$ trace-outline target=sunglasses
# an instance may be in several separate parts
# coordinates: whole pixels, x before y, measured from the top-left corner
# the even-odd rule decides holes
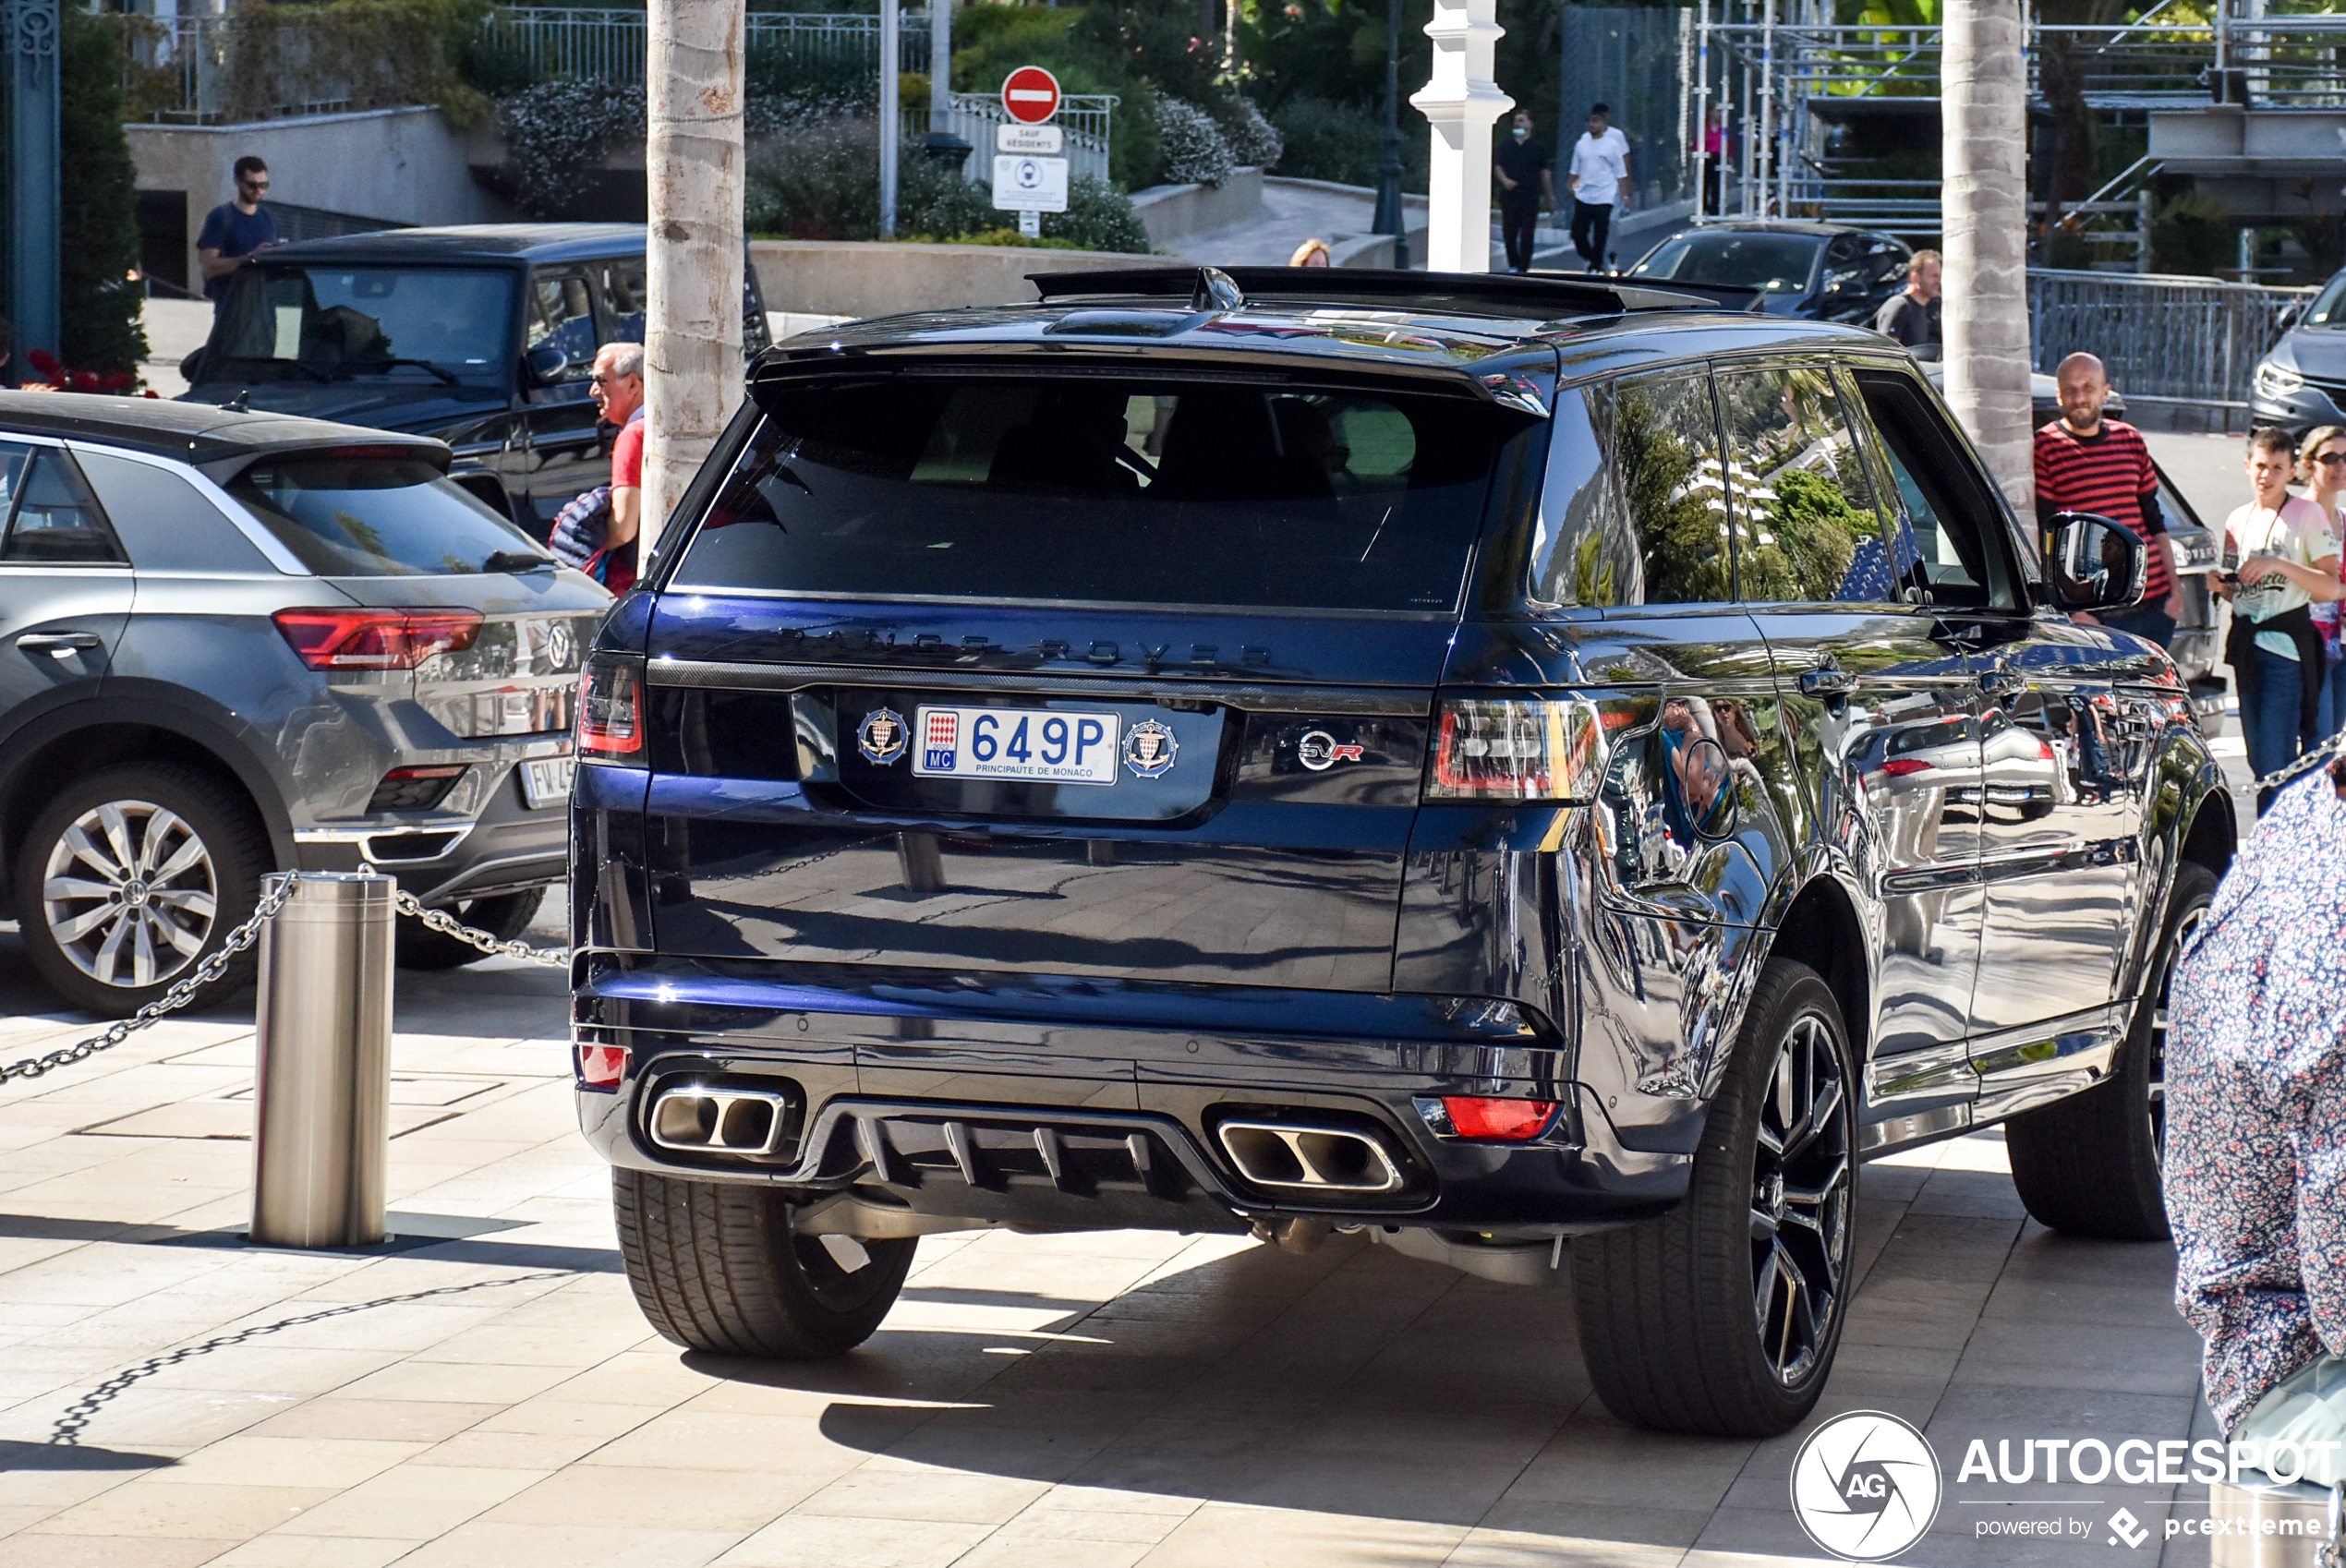
[[[2346,452],[2324,452],[2316,455],[2314,461],[2326,465],[2346,464]]]
[[[267,190],[270,187],[270,181],[266,180],[241,179],[237,182],[242,187],[257,190]]]

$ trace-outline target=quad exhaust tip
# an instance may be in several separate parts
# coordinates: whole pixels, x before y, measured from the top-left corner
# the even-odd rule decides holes
[[[1315,1126],[1280,1122],[1233,1120],[1220,1123],[1215,1132],[1224,1149],[1245,1179],[1261,1187],[1367,1193],[1390,1192],[1405,1185],[1402,1173],[1381,1141],[1369,1133],[1340,1126]]]
[[[683,1152],[759,1155],[774,1153],[785,1131],[792,1102],[786,1093],[685,1085],[661,1090],[652,1104],[648,1119],[651,1140],[659,1147]]]

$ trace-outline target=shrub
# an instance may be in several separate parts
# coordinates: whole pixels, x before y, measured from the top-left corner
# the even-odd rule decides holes
[[[1237,94],[1227,94],[1215,103],[1215,118],[1238,164],[1269,169],[1280,162],[1283,151],[1282,138],[1252,99]]]
[[[586,196],[593,184],[595,171],[612,144],[633,130],[640,134],[647,120],[644,89],[590,80],[564,79],[545,83],[509,96],[497,104],[497,120],[507,148],[506,177],[517,206],[532,217],[550,218],[561,215]]]
[[[1094,175],[1080,175],[1070,180],[1069,210],[1063,213],[1043,213],[1041,225],[1045,238],[1069,240],[1082,249],[1145,255],[1153,248],[1150,237],[1126,193]]]
[[[65,362],[79,371],[127,376],[145,358],[148,347],[141,323],[142,289],[129,276],[140,260],[136,174],[124,125],[120,36],[102,19],[67,6],[62,14],[59,128],[61,147],[59,233],[61,346]]]
[[[1299,94],[1279,104],[1273,119],[1283,144],[1279,172],[1286,175],[1358,186],[1374,186],[1382,147],[1382,126],[1366,109],[1315,96]]]
[[[898,235],[951,241],[974,236],[1005,227],[1005,215],[992,205],[990,187],[963,178],[960,163],[931,160],[908,146],[900,171]]]
[[[1230,147],[1214,120],[1203,111],[1181,100],[1167,97],[1160,100],[1157,116],[1164,180],[1175,184],[1196,183],[1217,187],[1230,177],[1235,166]]]
[[[875,119],[869,113],[807,117],[792,125],[785,140],[762,149],[747,160],[744,224],[753,233],[794,239],[868,240],[877,236],[878,224],[877,160]]]

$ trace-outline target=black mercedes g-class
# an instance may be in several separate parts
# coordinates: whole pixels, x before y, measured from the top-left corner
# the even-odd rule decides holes
[[[1735,314],[1634,284],[1354,271],[1173,270],[1039,278],[1040,303],[878,320],[769,351],[642,585],[614,607],[583,677],[574,828],[575,1087],[585,1131],[612,1164],[624,1262],[649,1320],[678,1344],[734,1355],[833,1355],[874,1331],[925,1232],[1137,1226],[1307,1237],[1331,1228],[1501,1281],[1568,1282],[1594,1386],[1618,1416],[1651,1427],[1750,1435],[1791,1427],[1817,1400],[1847,1317],[1857,1174],[1866,1159],[2001,1121],[2029,1211],[2083,1236],[2160,1236],[2159,1005],[2179,932],[2200,915],[2235,840],[2231,804],[2170,660],[2151,645],[2068,617],[2138,599],[2146,564],[2124,527],[2066,515],[2040,557],[1912,359],[1868,332]]]

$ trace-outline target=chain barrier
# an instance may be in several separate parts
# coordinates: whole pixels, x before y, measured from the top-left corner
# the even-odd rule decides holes
[[[254,945],[263,925],[280,911],[292,896],[294,884],[289,877],[261,899],[251,916],[231,931],[221,945],[162,996],[95,1035],[42,1055],[0,1066],[0,1085],[17,1079],[34,1079],[118,1045],[133,1034],[189,1004],[202,987],[218,979],[238,955]],[[429,929],[460,940],[487,955],[508,957],[550,967],[567,967],[570,956],[564,948],[534,948],[520,940],[502,940],[483,931],[465,926],[447,911],[426,908],[412,895],[401,889],[394,894],[397,912],[414,917]]]
[[[2328,763],[2346,751],[2346,730],[2317,744],[2283,767],[2253,781],[2248,787],[2251,791],[2259,794],[2267,790],[2277,789]]]
[[[534,948],[521,940],[502,940],[477,929],[465,926],[452,915],[443,911],[427,908],[414,896],[402,889],[395,894],[396,911],[416,919],[428,928],[467,944],[487,955],[508,957],[549,967],[568,967],[570,953],[563,948]]]

